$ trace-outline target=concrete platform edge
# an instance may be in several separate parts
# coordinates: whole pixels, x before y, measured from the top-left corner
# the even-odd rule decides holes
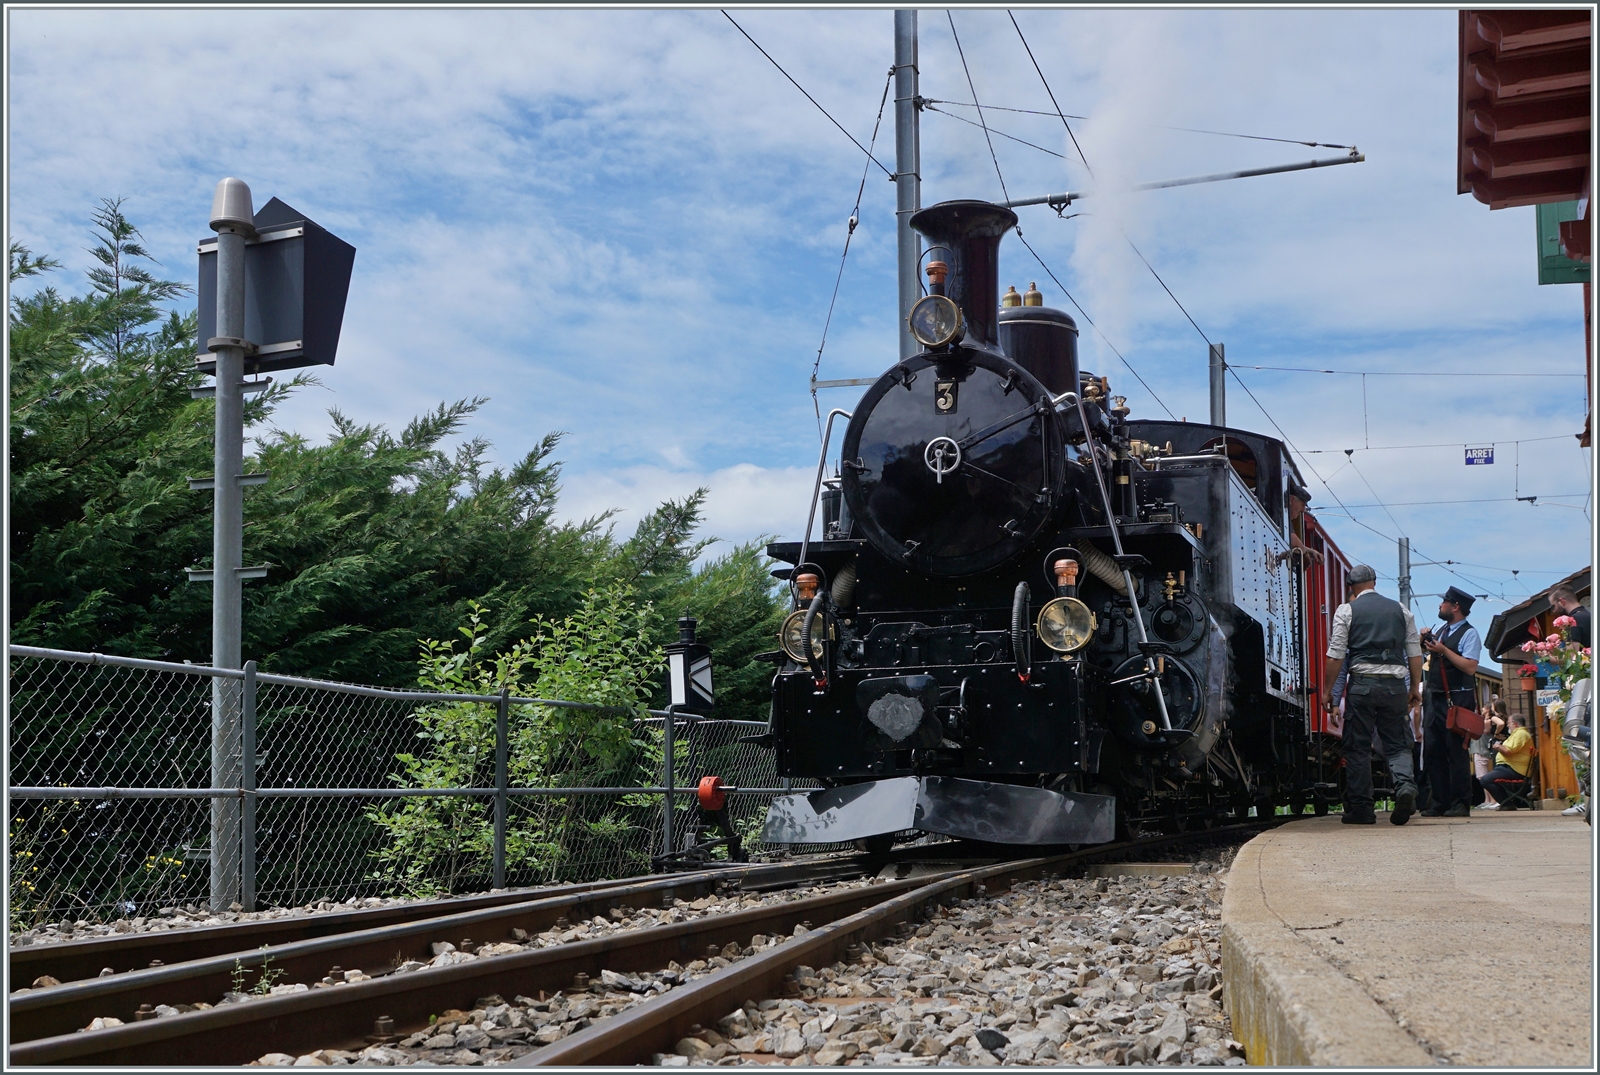
[[[1275,1066],[1434,1067],[1436,1061],[1404,1031],[1362,987],[1317,955],[1267,904],[1260,878],[1261,854],[1281,829],[1254,838],[1239,850],[1230,871],[1224,900],[1221,942],[1225,1004],[1232,1023],[1234,1037],[1244,1045],[1249,1064]]]

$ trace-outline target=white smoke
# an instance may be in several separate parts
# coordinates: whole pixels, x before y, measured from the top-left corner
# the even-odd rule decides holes
[[[1153,12],[1153,16],[1122,21],[1106,33],[1100,53],[1100,79],[1107,92],[1093,105],[1090,118],[1073,129],[1091,175],[1083,182],[1090,195],[1071,210],[1084,214],[1077,219],[1072,264],[1083,307],[1113,344],[1137,364],[1133,351],[1141,334],[1142,311],[1150,310],[1149,291],[1160,288],[1129,242],[1151,257],[1159,229],[1160,194],[1130,192],[1135,183],[1159,179],[1164,139],[1158,125],[1170,122],[1175,101],[1180,97],[1186,52],[1174,38],[1173,21]],[[1095,331],[1083,326],[1084,366],[1100,375],[1128,375]],[[1076,160],[1079,149],[1066,137],[1065,153]]]

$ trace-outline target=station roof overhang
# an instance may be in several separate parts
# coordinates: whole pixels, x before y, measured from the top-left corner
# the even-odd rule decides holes
[[[1554,586],[1494,617],[1484,639],[1485,648],[1497,660],[1505,660],[1505,654],[1514,653],[1523,642],[1538,639],[1541,635],[1529,633],[1529,625],[1537,623],[1538,618],[1552,608],[1548,596]],[[1591,591],[1591,567],[1585,567],[1555,584],[1570,587],[1580,599]]]
[[[1591,72],[1592,14],[1588,8],[1560,10],[1460,10],[1457,193],[1469,193],[1492,209],[1582,199],[1582,220],[1563,227],[1562,240],[1569,257],[1589,259],[1588,200],[1591,168],[1592,84]]]

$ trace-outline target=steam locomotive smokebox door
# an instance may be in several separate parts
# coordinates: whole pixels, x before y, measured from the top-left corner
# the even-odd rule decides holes
[[[944,737],[942,727],[935,713],[939,697],[939,684],[935,677],[924,675],[864,679],[857,685],[855,693],[856,705],[870,725],[877,740],[874,745],[883,750],[938,747]]]
[[[965,576],[988,570],[1016,556],[1039,532],[1055,511],[1065,478],[1062,430],[1043,386],[1023,368],[992,352],[963,349],[957,357],[920,355],[905,359],[878,380],[858,404],[843,440],[842,492],[857,529],[889,562],[926,576]]]

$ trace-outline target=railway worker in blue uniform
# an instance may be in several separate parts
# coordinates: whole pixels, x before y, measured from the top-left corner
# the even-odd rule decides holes
[[[1426,679],[1427,693],[1424,721],[1424,765],[1433,797],[1423,816],[1469,817],[1474,784],[1466,739],[1447,728],[1447,710],[1451,704],[1477,710],[1475,678],[1482,646],[1477,630],[1466,620],[1475,598],[1452,585],[1443,596],[1437,613],[1445,625],[1423,643],[1433,657]]]
[[[1350,676],[1344,693],[1345,705],[1342,739],[1346,762],[1344,824],[1375,824],[1371,761],[1374,731],[1378,737],[1395,785],[1395,807],[1390,819],[1396,826],[1407,823],[1415,807],[1417,791],[1414,775],[1408,710],[1420,701],[1422,653],[1418,631],[1411,613],[1394,601],[1375,592],[1376,574],[1372,567],[1360,563],[1347,573],[1348,600],[1336,609],[1327,655],[1322,704],[1331,711],[1333,706],[1332,686],[1347,658]]]

